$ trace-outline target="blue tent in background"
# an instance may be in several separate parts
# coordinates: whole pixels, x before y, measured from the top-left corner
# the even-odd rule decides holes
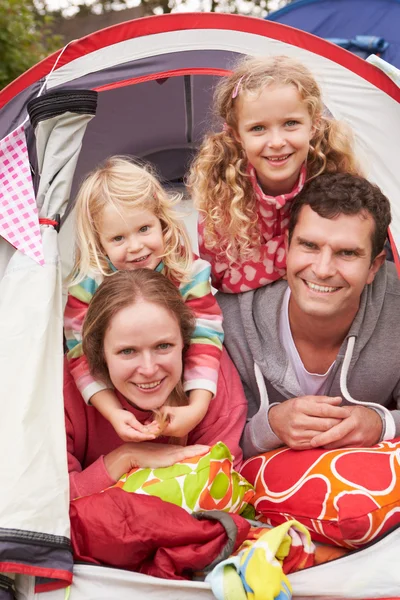
[[[296,1],[268,15],[267,19],[295,27],[331,41],[365,58],[370,54],[375,53],[388,62],[400,69],[400,0],[296,0]]]

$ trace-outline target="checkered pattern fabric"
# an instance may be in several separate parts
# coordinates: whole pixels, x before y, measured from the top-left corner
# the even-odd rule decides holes
[[[11,133],[0,141],[0,235],[16,248],[43,266],[44,260],[38,213],[31,175],[24,128],[23,123]]]

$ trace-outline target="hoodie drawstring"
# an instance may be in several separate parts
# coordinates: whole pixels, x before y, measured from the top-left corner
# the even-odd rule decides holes
[[[258,364],[254,361],[254,370],[256,381],[260,396],[260,406],[269,406],[269,400],[267,391],[265,383],[264,377]]]
[[[377,409],[384,417],[384,439],[391,440],[396,436],[395,424],[389,410],[385,407],[376,403],[359,401],[353,398],[350,394],[347,387],[347,378],[350,364],[353,354],[356,338],[355,336],[349,337],[342,368],[340,375],[340,389],[343,396],[349,403],[360,405],[368,408],[373,407]],[[386,413],[388,415],[388,419],[385,418]]]
[[[376,403],[359,401],[353,398],[348,391],[347,382],[347,378],[351,361],[353,355],[356,338],[355,336],[350,336],[348,342],[340,375],[340,388],[342,396],[350,403],[363,406],[367,408],[374,407],[383,416],[384,424],[384,439],[390,440],[396,437],[396,433],[395,424],[389,410],[385,407]],[[269,402],[268,395],[265,383],[264,377],[258,364],[254,361],[254,372],[260,396],[260,406],[268,406]],[[388,415],[387,419],[384,417]]]

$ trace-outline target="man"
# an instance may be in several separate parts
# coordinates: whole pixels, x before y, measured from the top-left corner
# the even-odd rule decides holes
[[[293,203],[286,244],[287,254],[287,281],[281,280],[258,290],[236,295],[219,294],[218,299],[224,314],[225,344],[239,371],[249,404],[248,417],[242,440],[245,458],[284,445],[297,449],[318,447],[371,446],[382,440],[400,436],[400,311],[400,285],[394,265],[385,261],[384,245],[391,218],[389,202],[377,187],[362,178],[346,174],[324,174],[309,182]]]

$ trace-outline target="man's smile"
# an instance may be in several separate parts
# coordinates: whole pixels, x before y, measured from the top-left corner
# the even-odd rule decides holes
[[[332,293],[337,291],[342,288],[339,287],[326,286],[324,286],[305,280],[303,280],[307,287],[312,290],[321,293]]]

